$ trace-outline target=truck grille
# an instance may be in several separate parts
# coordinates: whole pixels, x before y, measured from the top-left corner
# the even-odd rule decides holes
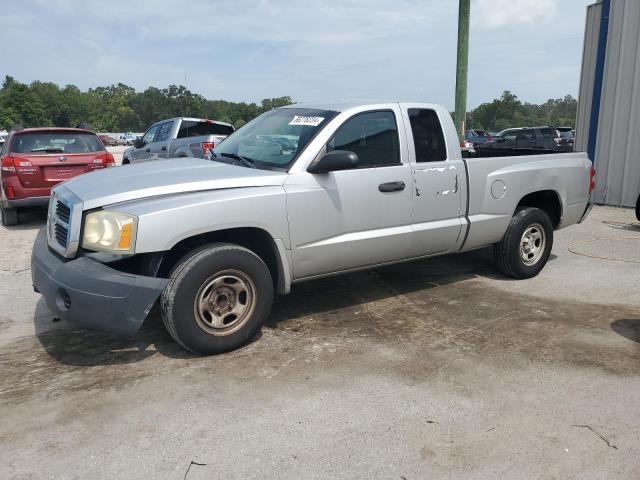
[[[54,236],[59,245],[66,248],[68,241],[68,228],[58,223],[54,225]]]
[[[59,200],[56,200],[55,213],[55,222],[53,226],[53,235],[57,243],[64,248],[68,246],[69,234],[70,214],[71,212],[69,207]]]
[[[68,225],[69,225],[70,215],[70,208],[60,201],[58,200],[56,204],[56,214],[59,220],[63,222]]]
[[[72,193],[63,187],[56,187],[52,193],[50,201],[47,228],[48,245],[53,250],[65,257],[71,258],[76,254],[79,243],[80,228],[82,217],[82,201]]]

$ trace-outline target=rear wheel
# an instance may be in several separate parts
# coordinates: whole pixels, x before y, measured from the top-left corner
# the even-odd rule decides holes
[[[518,279],[524,279],[536,276],[545,265],[549,257],[553,243],[553,226],[548,214],[539,208],[525,207],[518,210],[512,219],[502,240],[494,246],[494,254],[498,268],[505,274]]]
[[[636,217],[639,222],[640,220],[640,194],[639,196],[636,204],[635,211]]]
[[[1,214],[2,224],[5,226],[13,226],[18,224],[18,210],[15,208],[7,208],[1,207]]]
[[[122,164],[123,165],[130,165],[130,163],[129,159],[125,159],[127,158],[123,159]]]
[[[194,252],[181,261],[173,270],[170,280],[161,297],[161,308],[163,321],[170,335],[184,348],[198,354],[207,355],[221,353],[235,349],[246,343],[259,332],[269,313],[273,297],[273,285],[270,273],[264,262],[253,252],[240,246],[229,244],[213,244]]]

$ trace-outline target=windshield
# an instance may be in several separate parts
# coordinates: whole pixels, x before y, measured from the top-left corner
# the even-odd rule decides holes
[[[62,132],[42,132],[24,133],[15,135],[11,145],[11,152],[15,153],[32,154],[63,153],[82,153],[104,151],[103,145],[95,134],[80,132],[60,131]]]
[[[244,160],[242,164],[249,164],[257,168],[287,170],[309,142],[337,113],[333,111],[301,108],[284,108],[272,110],[261,115],[241,128],[215,147],[213,151],[215,161],[225,161],[232,162],[232,157],[240,157]]]

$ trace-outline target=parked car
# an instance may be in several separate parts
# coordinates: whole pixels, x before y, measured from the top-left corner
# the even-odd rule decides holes
[[[1,167],[0,176],[1,191],[0,206],[3,225],[14,225],[18,223],[18,209],[23,207],[42,206],[47,205],[52,187],[75,176],[114,165],[114,158],[106,149],[95,133],[87,130],[71,128],[31,128],[11,132],[0,150]]]
[[[552,127],[554,134],[554,141],[556,144],[558,150],[563,151],[574,151],[575,134],[574,130],[569,127]]]
[[[581,222],[588,212],[590,192],[594,188],[592,164],[584,153],[560,153],[550,163],[535,157],[497,157],[467,161],[462,159],[456,130],[446,107],[420,103],[346,103],[280,107],[260,115],[214,148],[214,161],[191,159],[150,162],[73,179],[55,188],[47,226],[35,240],[32,259],[32,282],[54,314],[82,326],[127,334],[136,332],[158,298],[163,322],[173,338],[186,349],[201,354],[213,354],[235,349],[256,336],[269,314],[274,293],[287,294],[294,283],[355,270],[421,258],[493,246],[497,267],[507,275],[521,279],[536,276],[548,260],[555,230]],[[291,140],[291,148],[284,148],[281,139]],[[58,236],[60,227],[71,233]]]
[[[476,149],[478,156],[505,155],[514,155],[529,154],[531,150],[541,151],[549,153],[558,152],[566,152],[573,151],[573,135],[570,128],[546,127],[525,127],[523,128],[515,128],[503,130],[497,137],[493,137],[485,143],[477,145]]]
[[[107,135],[97,135],[105,146],[116,146],[118,145],[118,141],[112,137],[111,137]]]
[[[178,158],[189,157],[204,158],[209,150],[226,138],[230,134],[234,132],[234,127],[227,123],[204,119],[180,117],[161,121],[153,124],[137,142],[123,153],[123,165],[164,158]]]
[[[137,135],[130,132],[127,132],[120,136],[120,140],[123,145],[127,145],[128,146],[133,145],[135,141],[137,141],[140,137]]]
[[[485,143],[491,140],[492,138],[491,134],[483,130],[475,129],[465,131],[465,146],[468,148],[475,148],[477,145]]]

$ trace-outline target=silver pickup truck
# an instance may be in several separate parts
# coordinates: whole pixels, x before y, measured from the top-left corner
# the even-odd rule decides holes
[[[286,294],[295,283],[359,269],[493,246],[497,267],[507,275],[524,280],[540,273],[551,252],[554,231],[579,222],[587,215],[594,171],[585,153],[578,153],[473,159],[463,159],[452,120],[444,106],[420,103],[347,103],[283,107],[267,112],[246,125],[213,149],[213,161],[186,159],[102,171],[71,179],[53,190],[47,225],[38,235],[33,249],[32,274],[34,288],[43,295],[53,313],[83,326],[126,334],[135,333],[157,300],[168,332],[186,349],[201,354],[219,353],[239,347],[259,332],[269,313],[274,293]]]
[[[229,135],[234,132],[234,127],[230,124],[222,122],[204,119],[181,117],[153,123],[139,140],[134,141],[133,146],[124,151],[122,164],[126,165],[140,162],[165,158],[184,158],[189,157],[204,158],[208,152]]]

